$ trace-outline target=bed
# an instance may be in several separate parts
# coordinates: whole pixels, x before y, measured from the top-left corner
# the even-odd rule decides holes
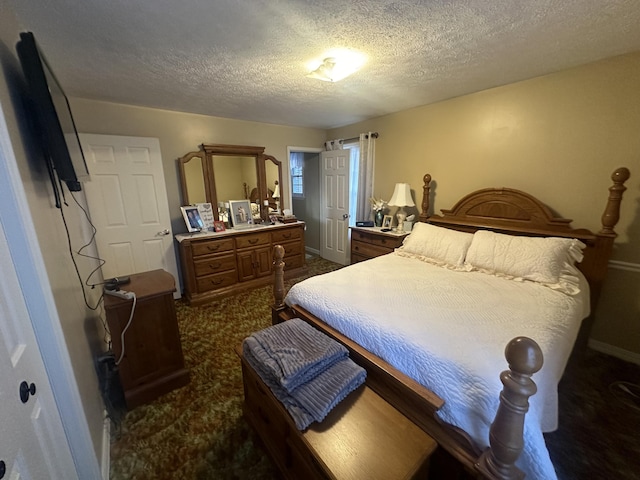
[[[283,277],[283,249],[276,246],[273,323],[300,317],[347,346],[353,359],[367,369],[369,386],[437,440],[441,454],[435,468],[450,478],[497,478],[556,478],[542,434],[557,427],[557,386],[572,352],[584,348],[614,241],[622,196],[630,172],[624,167],[614,172],[599,232],[572,228],[570,220],[558,217],[538,199],[522,191],[506,188],[489,188],[470,193],[440,215],[430,215],[431,177],[425,174],[420,222],[395,252],[296,283],[285,296]]]

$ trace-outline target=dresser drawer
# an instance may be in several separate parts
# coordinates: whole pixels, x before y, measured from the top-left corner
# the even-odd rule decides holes
[[[304,256],[302,255],[295,255],[287,257],[283,260],[285,261],[285,270],[293,269],[301,267],[304,265]]]
[[[226,255],[211,256],[205,259],[195,261],[194,264],[196,277],[200,277],[212,274],[219,273],[230,270],[235,270],[236,266],[236,257],[232,254]]]
[[[233,251],[234,247],[234,242],[232,238],[227,238],[221,239],[212,240],[201,242],[193,242],[192,247],[193,256],[195,257],[203,255],[208,255],[230,251]]]
[[[371,233],[354,230],[352,233],[352,241],[364,242],[369,244],[387,248],[389,251],[401,246],[405,236],[400,237],[385,235],[378,233]]]
[[[282,229],[272,232],[272,242],[275,244],[301,238],[302,236],[302,229],[298,227],[296,228]]]
[[[236,238],[236,248],[239,249],[245,248],[249,248],[262,245],[269,245],[271,239],[269,233],[261,233],[259,234],[241,235]]]
[[[196,279],[198,293],[201,293],[235,284],[238,281],[236,269],[222,273],[204,276]]]
[[[303,246],[301,242],[290,242],[288,243],[281,243],[281,244],[285,250],[284,255],[285,260],[288,257],[301,254],[303,253]]]
[[[357,241],[352,239],[351,246],[352,256],[354,253],[362,256],[371,257],[375,257],[393,252],[392,248],[380,246],[373,244]]]

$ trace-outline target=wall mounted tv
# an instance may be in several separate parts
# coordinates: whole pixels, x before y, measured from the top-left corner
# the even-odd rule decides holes
[[[20,40],[17,45],[17,50],[28,85],[29,95],[31,99],[50,165],[60,181],[64,181],[70,191],[81,191],[80,179],[88,179],[88,172],[85,160],[67,97],[37,44],[33,33],[29,32],[20,33]]]

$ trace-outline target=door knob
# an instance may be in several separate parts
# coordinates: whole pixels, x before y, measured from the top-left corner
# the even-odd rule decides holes
[[[157,236],[165,236],[170,234],[170,233],[169,229],[165,229],[157,233]]]
[[[348,214],[343,214],[343,219],[345,219],[349,218],[350,215]]]
[[[25,381],[22,381],[19,388],[20,398],[22,403],[26,403],[29,399],[29,395],[35,395],[36,391],[36,385],[33,383],[29,384]]]
[[[0,479],[4,478],[6,471],[6,465],[4,461],[0,460]]]

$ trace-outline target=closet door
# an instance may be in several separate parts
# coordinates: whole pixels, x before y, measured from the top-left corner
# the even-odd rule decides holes
[[[178,274],[159,140],[155,138],[144,138],[86,134],[79,134],[91,179],[84,183],[91,218],[97,230],[96,238],[99,256],[107,261],[101,269],[105,278],[109,278],[159,269],[167,271],[178,281]],[[177,289],[174,297],[179,299],[181,289]]]

